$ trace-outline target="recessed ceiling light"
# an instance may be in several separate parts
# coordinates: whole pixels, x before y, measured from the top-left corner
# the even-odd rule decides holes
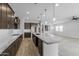
[[[30,14],[30,12],[28,11],[25,13]]]
[[[56,2],[55,6],[59,6],[58,2],[57,4]]]
[[[56,21],[56,18],[53,18],[53,21]]]

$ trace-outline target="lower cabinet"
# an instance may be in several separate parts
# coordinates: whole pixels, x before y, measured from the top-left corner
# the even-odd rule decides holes
[[[43,56],[43,41],[34,35],[32,35],[33,41],[35,45],[38,49],[40,56]]]
[[[38,48],[40,56],[43,56],[43,40],[42,42],[39,38],[38,41]]]
[[[31,37],[31,33],[24,33],[24,37],[26,38],[30,38]]]
[[[38,47],[38,39],[34,34],[32,38],[33,38],[33,41],[36,47]]]
[[[2,54],[6,56],[15,56],[19,48],[22,41],[22,36],[21,36],[13,42],[5,51],[4,50]]]

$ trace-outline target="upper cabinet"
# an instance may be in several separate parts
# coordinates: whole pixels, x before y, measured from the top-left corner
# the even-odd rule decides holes
[[[13,15],[14,17],[14,12],[10,6],[8,4],[7,6],[7,22],[8,20],[7,24],[8,22],[8,27],[6,28],[11,29],[15,28],[14,27],[13,22],[14,24],[14,19]]]
[[[14,17],[13,19],[14,13],[14,11],[13,10],[8,3],[0,3],[0,29],[13,29],[14,24],[13,26]]]
[[[6,4],[2,4],[2,29],[6,29],[7,27],[7,6],[6,8],[7,5]]]
[[[0,30],[2,27],[2,4],[0,4]]]

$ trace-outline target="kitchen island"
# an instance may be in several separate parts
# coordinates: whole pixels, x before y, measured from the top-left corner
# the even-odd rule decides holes
[[[33,41],[38,48],[39,52],[40,55],[43,56],[58,56],[58,45],[61,39],[61,38],[57,36],[52,34],[44,33],[40,34],[32,33],[32,35]]]

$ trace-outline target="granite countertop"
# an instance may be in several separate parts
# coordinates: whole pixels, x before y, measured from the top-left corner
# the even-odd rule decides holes
[[[3,42],[2,42],[0,46],[0,55],[6,48],[10,47],[8,46],[10,45],[21,35],[23,35],[21,33],[16,35],[12,35],[6,39],[8,40]]]
[[[57,43],[61,41],[61,37],[48,33],[43,34],[45,33],[43,33],[39,35],[35,34],[37,33],[31,33],[33,34],[40,39],[47,44],[52,44]]]

